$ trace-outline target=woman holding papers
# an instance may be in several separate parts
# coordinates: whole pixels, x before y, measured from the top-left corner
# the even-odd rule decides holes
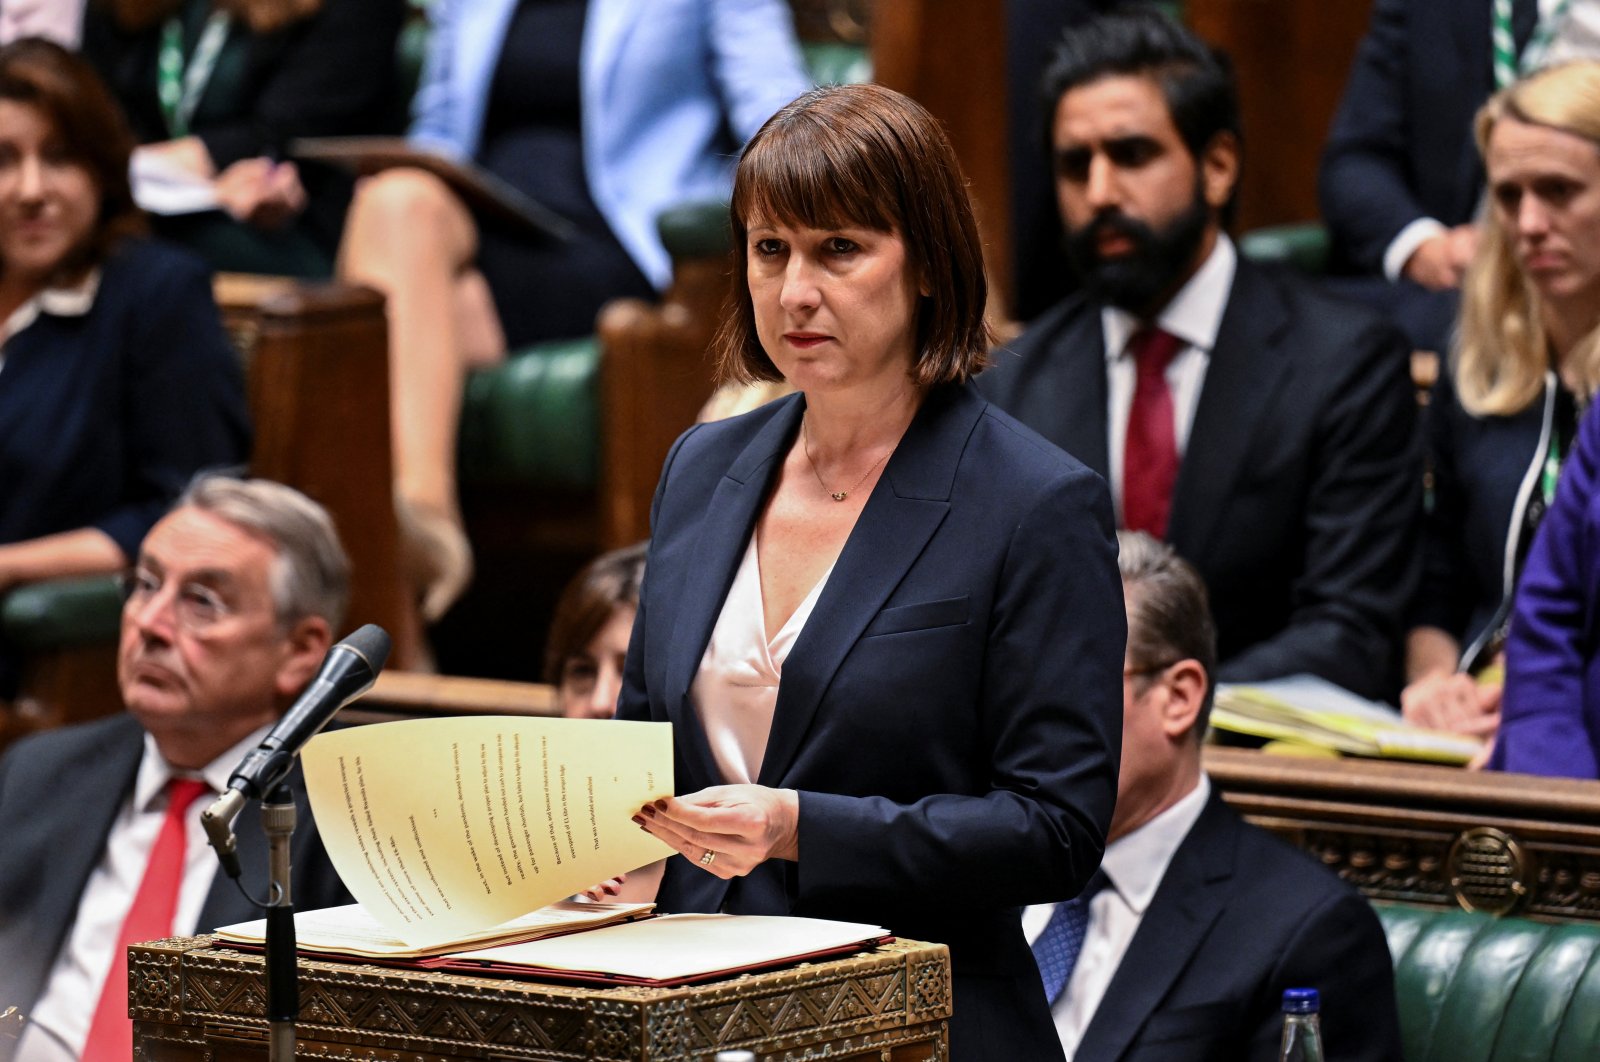
[[[792,12],[782,0],[435,0],[429,12],[433,30],[408,140],[419,149],[476,167],[560,216],[570,229],[564,237],[519,231],[471,208],[441,179],[415,166],[388,169],[362,184],[352,207],[341,250],[340,275],[383,291],[388,299],[396,488],[408,551],[425,618],[435,619],[457,598],[470,578],[471,556],[457,510],[455,445],[464,374],[533,342],[590,335],[601,306],[614,297],[651,297],[670,280],[670,261],[655,228],[660,212],[684,201],[725,199],[737,148],[780,106],[808,87],[794,36]]]
[[[114,103],[87,63],[52,43],[32,38],[0,48],[0,596],[24,582],[118,571],[132,562],[146,533],[199,468],[244,462],[249,440],[243,381],[237,357],[225,339],[204,265],[185,253],[140,237],[144,225],[127,183],[130,138]],[[10,695],[15,661],[0,644],[0,700]]]
[[[749,144],[736,173],[732,210],[738,264],[746,280],[718,341],[725,376],[789,381],[799,392],[736,418],[694,427],[672,448],[657,492],[647,578],[627,662],[617,717],[673,723],[678,797],[641,810],[637,822],[685,857],[670,860],[657,901],[666,910],[791,914],[882,923],[900,935],[951,944],[954,968],[953,1058],[1010,1060],[1060,1057],[1037,971],[1020,929],[1019,906],[1074,895],[1098,866],[1114,800],[1121,728],[1120,677],[1125,630],[1108,492],[1096,475],[980,398],[968,384],[989,348],[981,251],[960,167],[936,121],[910,99],[876,85],[818,88],[782,109]]]
[[[1424,580],[1414,606],[1408,645],[1408,684],[1401,701],[1407,719],[1418,724],[1491,737],[1499,720],[1501,686],[1497,676],[1513,598],[1534,534],[1555,496],[1559,472],[1575,441],[1580,412],[1600,384],[1600,179],[1600,62],[1576,62],[1544,70],[1495,95],[1478,114],[1477,132],[1489,193],[1480,247],[1464,282],[1462,320],[1450,364],[1435,386],[1428,420],[1434,503],[1426,521]]]

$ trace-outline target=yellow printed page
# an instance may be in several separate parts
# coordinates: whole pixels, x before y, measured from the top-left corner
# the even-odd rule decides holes
[[[324,845],[340,877],[364,909],[411,947],[432,947],[505,922],[606,879],[672,854],[670,848],[642,831],[630,820],[642,805],[673,791],[671,729],[666,723],[514,717],[479,717],[414,720],[353,727],[321,734],[304,747],[302,762],[309,798]]]

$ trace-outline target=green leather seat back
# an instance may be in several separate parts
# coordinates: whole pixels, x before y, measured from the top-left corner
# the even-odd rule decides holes
[[[1261,265],[1286,265],[1312,276],[1326,274],[1330,240],[1326,227],[1319,222],[1297,222],[1259,228],[1243,234],[1239,239],[1239,251],[1247,258]]]
[[[872,69],[870,51],[866,45],[832,41],[802,41],[801,46],[802,58],[815,85],[866,83],[872,80]]]
[[[526,485],[592,491],[597,486],[599,423],[598,396],[599,343],[592,337],[545,343],[510,353],[502,364],[471,374],[466,382],[459,440],[459,463],[462,481],[482,485]]]
[[[31,651],[117,641],[122,607],[122,594],[117,576],[101,575],[41,582],[23,585],[0,598],[0,638],[12,649]]]
[[[1394,959],[1405,1055],[1409,1062],[1590,1062],[1600,1058],[1600,924],[1544,924],[1517,917],[1497,919],[1484,914],[1376,903]]]

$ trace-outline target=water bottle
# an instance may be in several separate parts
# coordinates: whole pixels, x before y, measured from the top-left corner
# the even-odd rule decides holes
[[[1292,988],[1284,991],[1282,999],[1283,1030],[1278,1062],[1323,1062],[1324,1058],[1319,1019],[1319,994],[1316,989]]]

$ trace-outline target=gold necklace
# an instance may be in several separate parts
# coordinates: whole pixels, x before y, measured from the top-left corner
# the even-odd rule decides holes
[[[812,457],[809,447],[809,437],[806,422],[803,416],[802,423],[802,436],[803,450],[810,466],[820,486],[837,502],[844,502],[851,493],[858,489],[865,481],[886,459],[893,448],[881,455],[879,459],[872,464],[855,484],[846,490],[840,491],[832,491],[823,480]]]

